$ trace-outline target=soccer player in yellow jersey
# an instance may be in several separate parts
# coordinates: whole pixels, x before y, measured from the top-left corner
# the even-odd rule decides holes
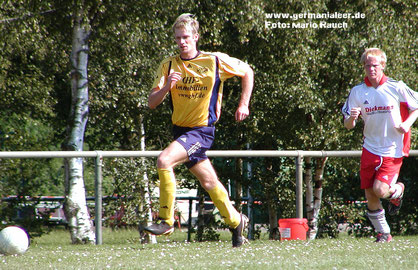
[[[253,72],[249,65],[237,59],[221,53],[211,53],[199,51],[196,46],[199,39],[199,24],[192,14],[183,14],[178,17],[173,25],[174,36],[179,49],[180,54],[168,58],[162,61],[157,71],[152,90],[149,96],[148,104],[151,109],[156,108],[170,94],[173,110],[172,117],[174,141],[158,156],[157,167],[160,183],[160,197],[159,220],[155,223],[145,228],[146,232],[156,235],[170,235],[174,230],[174,207],[176,183],[173,168],[178,165],[184,163],[197,178],[202,186],[209,194],[215,205],[219,210],[224,220],[230,227],[232,234],[232,247],[240,247],[246,240],[243,235],[249,219],[244,215],[237,212],[230,201],[226,189],[218,179],[217,174],[205,153],[213,144],[215,129],[214,125],[220,117],[222,97],[223,83],[226,79],[236,76],[242,77],[242,91],[239,104],[235,114],[236,121],[243,121],[249,114],[249,103],[253,86]]]

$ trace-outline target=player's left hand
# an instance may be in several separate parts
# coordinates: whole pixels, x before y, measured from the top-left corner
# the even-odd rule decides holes
[[[249,110],[248,106],[240,105],[242,106],[239,106],[235,113],[235,120],[239,122],[242,121],[247,118],[249,114]]]

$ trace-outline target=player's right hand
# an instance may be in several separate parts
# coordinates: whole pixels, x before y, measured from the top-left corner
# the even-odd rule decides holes
[[[359,116],[361,112],[361,108],[359,107],[355,107],[351,109],[350,114],[351,117],[355,119],[354,120],[358,119]]]
[[[170,90],[176,83],[176,82],[180,80],[181,78],[181,73],[179,72],[171,72],[167,79],[167,83],[170,87]]]
[[[398,126],[395,126],[395,128],[399,133],[404,134],[409,132],[410,128],[407,124],[404,123],[406,122],[402,123]]]

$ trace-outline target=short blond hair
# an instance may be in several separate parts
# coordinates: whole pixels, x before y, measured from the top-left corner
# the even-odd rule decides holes
[[[386,55],[384,51],[378,48],[367,48],[364,52],[361,57],[361,63],[364,65],[366,61],[369,57],[373,57],[380,58],[380,63],[385,66],[387,59]]]
[[[182,28],[186,29],[191,30],[193,34],[198,34],[199,30],[199,22],[195,19],[195,15],[189,13],[186,13],[182,14],[177,18],[172,27],[174,33],[176,29]]]

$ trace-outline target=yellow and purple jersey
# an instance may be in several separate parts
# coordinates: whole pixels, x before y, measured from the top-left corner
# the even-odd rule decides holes
[[[217,122],[220,116],[223,91],[223,82],[227,79],[236,76],[243,77],[250,68],[248,64],[222,53],[217,53],[199,52],[197,57],[190,59],[181,59],[180,55],[172,56],[163,60],[156,73],[153,88],[162,89],[167,82],[167,78],[171,72],[180,72],[182,79],[178,81],[170,91],[173,109],[172,120],[173,124],[182,127],[189,127],[210,126]]]

